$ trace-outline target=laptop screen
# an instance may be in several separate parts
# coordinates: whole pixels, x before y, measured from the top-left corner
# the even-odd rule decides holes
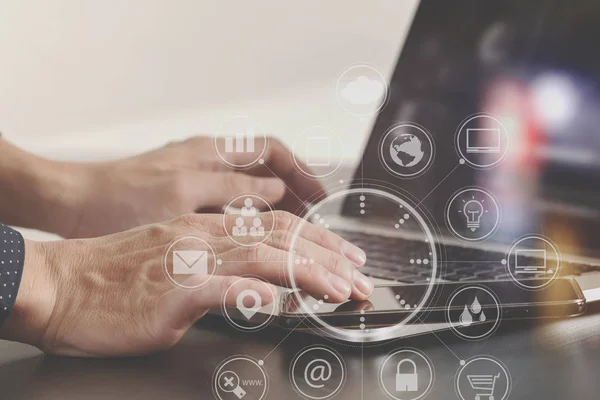
[[[506,0],[502,1],[458,0],[449,1],[421,0],[389,86],[389,101],[376,120],[354,180],[382,180],[406,190],[429,211],[442,231],[448,228],[443,213],[452,194],[463,188],[476,186],[493,193],[500,205],[502,216],[500,227],[490,240],[507,244],[525,234],[542,234],[556,242],[563,252],[588,253],[599,246],[596,238],[600,213],[600,56],[595,45],[600,35],[600,2],[593,0]],[[399,122],[414,123],[428,131],[433,139],[436,151],[432,166],[422,175],[408,179],[390,173],[381,162],[379,145],[384,133]],[[456,150],[456,133],[463,120],[478,113],[486,113],[502,120],[510,139],[507,156],[498,164],[486,170],[459,163],[461,157]],[[497,152],[500,145],[498,133],[492,128],[471,127],[463,140],[467,153],[482,154]],[[345,215],[354,215],[358,200],[348,197],[344,209]],[[384,215],[387,210],[375,207],[373,212]]]

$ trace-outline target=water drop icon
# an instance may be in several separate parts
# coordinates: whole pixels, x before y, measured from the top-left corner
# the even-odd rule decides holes
[[[482,312],[479,317],[479,321],[481,322],[485,322],[487,319],[487,318],[484,312]]]
[[[460,316],[459,321],[459,322],[462,326],[467,327],[471,325],[473,321],[473,319],[466,305],[465,305],[464,309]]]
[[[474,314],[478,314],[480,313],[482,309],[481,305],[478,300],[477,295],[471,305],[471,310]]]

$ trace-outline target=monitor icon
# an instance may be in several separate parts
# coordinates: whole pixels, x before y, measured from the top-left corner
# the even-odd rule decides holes
[[[532,274],[547,273],[547,253],[545,249],[516,249],[515,254],[515,274]]]
[[[499,128],[468,128],[466,131],[466,153],[501,153],[500,135],[501,133]]]

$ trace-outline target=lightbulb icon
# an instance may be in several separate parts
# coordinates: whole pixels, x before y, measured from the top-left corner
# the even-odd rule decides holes
[[[484,207],[482,203],[474,198],[466,202],[463,208],[463,215],[465,216],[467,224],[467,228],[474,232],[480,227],[481,218],[484,212]]]

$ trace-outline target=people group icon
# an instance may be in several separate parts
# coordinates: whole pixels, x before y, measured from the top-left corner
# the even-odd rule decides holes
[[[235,225],[232,229],[232,236],[237,237],[251,236],[252,237],[265,237],[265,230],[263,225],[262,227],[262,221],[259,217],[255,217],[252,222],[252,225],[249,230],[245,225],[245,219],[239,216],[236,220]]]
[[[254,207],[252,198],[246,198],[244,201],[244,205],[240,211],[240,216],[235,221],[235,225],[232,229],[232,237],[243,237],[247,236],[256,237],[265,237],[265,230],[263,225],[262,227],[262,220],[257,215],[257,209]],[[252,221],[252,226],[248,229],[244,217],[254,217]]]
[[[243,217],[253,217],[257,215],[257,209],[254,207],[252,198],[246,198],[244,201],[244,207],[241,208],[240,215]],[[237,220],[236,223],[237,225]]]

